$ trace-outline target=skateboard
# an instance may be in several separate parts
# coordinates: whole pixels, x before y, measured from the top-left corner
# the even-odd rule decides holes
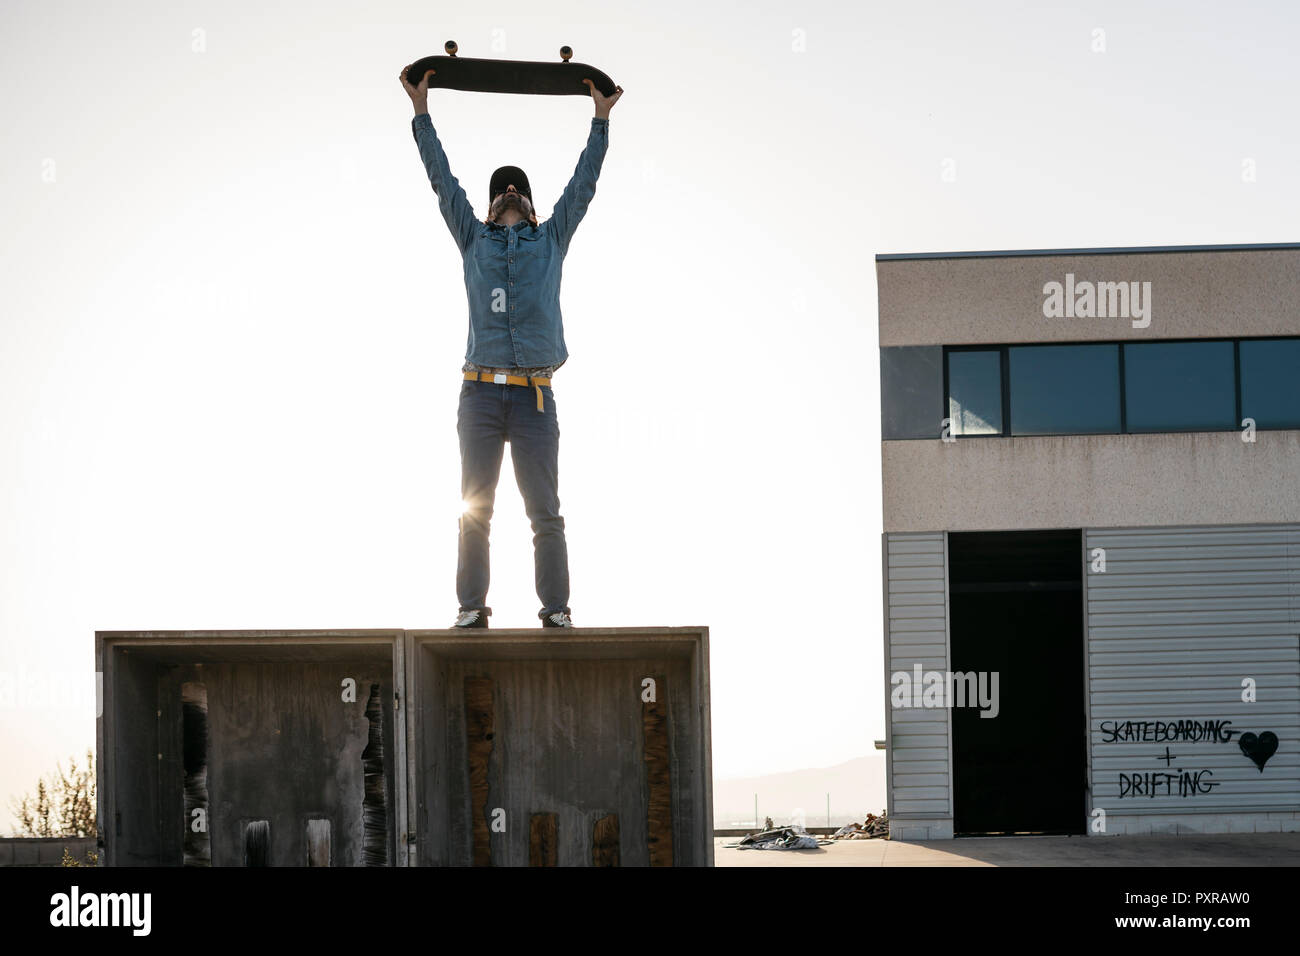
[[[572,48],[563,45],[560,50],[561,62],[523,61],[459,57],[457,43],[449,40],[445,45],[446,55],[427,56],[407,66],[407,81],[416,86],[425,72],[431,69],[437,71],[429,78],[428,87],[480,92],[555,95],[590,95],[589,89],[581,80],[590,79],[603,96],[611,96],[617,87],[607,74],[586,64],[570,62]]]

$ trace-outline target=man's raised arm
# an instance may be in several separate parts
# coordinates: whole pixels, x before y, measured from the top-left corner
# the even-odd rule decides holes
[[[574,173],[559,199],[547,224],[555,230],[555,237],[562,251],[567,251],[568,245],[594,194],[608,144],[609,111],[623,93],[619,86],[611,97],[603,97],[590,81],[585,79],[595,103],[595,115],[592,121],[587,143],[580,157]]]
[[[433,190],[438,197],[440,210],[462,254],[475,238],[478,223],[464,190],[450,171],[446,155],[433,127],[427,106],[427,78],[430,71],[421,79],[418,86],[413,86],[408,82],[405,68],[400,76],[403,86],[410,96],[415,112],[412,122],[412,131]]]

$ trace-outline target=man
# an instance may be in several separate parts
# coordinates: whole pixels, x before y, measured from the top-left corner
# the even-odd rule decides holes
[[[538,615],[544,627],[572,627],[566,542],[558,497],[558,422],[550,378],[567,359],[559,301],[562,264],[573,235],[592,197],[607,148],[609,111],[622,95],[621,86],[606,98],[587,80],[596,108],[585,149],[550,218],[538,225],[527,175],[515,166],[500,167],[491,177],[489,216],[478,222],[462,188],[451,172],[427,110],[429,71],[412,87],[403,69],[400,79],[416,110],[411,128],[442,214],[461,253],[469,308],[469,334],[458,411],[464,509],[460,522],[456,587],[460,606],[455,628],[487,628],[491,609],[485,604],[489,582],[489,528],[505,442],[511,442],[514,470],[534,534],[535,585],[542,607]]]

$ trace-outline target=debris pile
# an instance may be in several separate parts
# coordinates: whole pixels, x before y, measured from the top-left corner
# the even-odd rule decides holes
[[[809,835],[802,827],[794,826],[767,830],[746,836],[738,844],[732,845],[738,849],[772,850],[785,850],[818,849],[825,841],[820,841],[814,836]]]
[[[831,840],[851,840],[881,838],[888,838],[889,832],[888,818],[886,814],[877,815],[868,813],[864,823],[851,823],[841,828],[831,835]]]
[[[774,827],[769,816],[765,822],[766,826],[762,831],[748,834],[737,843],[723,844],[726,848],[768,850],[786,850],[815,849],[831,845],[836,841],[883,838],[887,839],[889,835],[888,817],[886,812],[879,815],[868,813],[863,823],[851,823],[842,827],[829,837],[818,837],[809,833],[804,827],[797,823],[784,827]]]

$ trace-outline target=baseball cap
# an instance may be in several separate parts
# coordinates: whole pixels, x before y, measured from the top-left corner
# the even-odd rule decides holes
[[[508,185],[514,185],[517,192],[523,195],[532,201],[531,191],[527,176],[522,170],[515,166],[504,166],[497,169],[492,175],[490,182],[490,188],[489,203],[498,194],[506,191]]]

